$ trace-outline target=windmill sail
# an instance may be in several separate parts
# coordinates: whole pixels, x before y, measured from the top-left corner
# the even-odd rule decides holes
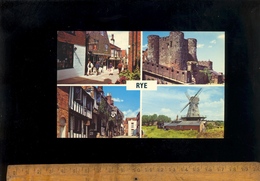
[[[187,93],[185,93],[186,95],[189,100],[189,101],[180,112],[181,112],[186,108],[188,107],[188,109],[186,117],[183,117],[187,120],[201,119],[199,109],[198,105],[199,103],[199,99],[198,95],[201,93],[202,89],[203,88],[200,88],[197,93],[193,96],[190,97]]]

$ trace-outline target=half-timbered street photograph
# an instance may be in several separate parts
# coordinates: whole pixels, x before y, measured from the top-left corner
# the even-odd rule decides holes
[[[57,86],[57,138],[140,138],[142,137],[140,125],[140,91],[127,91],[125,86]]]
[[[140,80],[140,69],[141,47],[141,31],[57,31],[57,83],[60,84],[126,84],[126,80]]]
[[[225,32],[189,32],[173,31],[169,32],[163,31],[143,31],[142,56],[142,80],[156,80],[158,84],[205,84],[209,85],[216,84],[224,84],[225,80]]]
[[[144,132],[144,138],[224,138],[224,86],[158,86],[156,91],[142,91],[142,116],[141,120],[142,124],[142,129]]]

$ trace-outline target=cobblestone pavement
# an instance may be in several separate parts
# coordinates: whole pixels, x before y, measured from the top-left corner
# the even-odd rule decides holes
[[[57,84],[115,84],[115,82],[119,79],[118,70],[119,69],[115,69],[113,72],[113,75],[110,75],[110,72],[107,70],[98,75],[95,75],[97,74],[86,76],[88,75],[83,76],[66,79],[57,81]]]

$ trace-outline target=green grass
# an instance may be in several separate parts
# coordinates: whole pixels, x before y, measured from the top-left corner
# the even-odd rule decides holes
[[[199,133],[197,137],[200,138],[224,138],[224,128],[222,127],[217,128],[207,129],[206,132],[202,133]]]
[[[144,131],[144,138],[224,138],[224,131],[223,127],[221,128],[217,128],[207,129],[204,133],[200,133],[195,130],[182,130],[184,131],[178,130],[170,130],[166,131],[162,129],[157,129],[157,127],[155,126],[142,126],[142,128]]]
[[[166,131],[162,129],[157,129],[157,127],[155,126],[142,126],[142,128],[144,131],[144,137],[147,138],[196,138],[198,133],[197,131],[193,130],[178,131],[174,130],[170,130]]]

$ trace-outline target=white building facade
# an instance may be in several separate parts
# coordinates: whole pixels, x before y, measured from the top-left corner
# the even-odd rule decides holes
[[[132,119],[128,121],[128,136],[135,136],[136,134],[137,125],[137,121],[136,120],[132,120]]]

